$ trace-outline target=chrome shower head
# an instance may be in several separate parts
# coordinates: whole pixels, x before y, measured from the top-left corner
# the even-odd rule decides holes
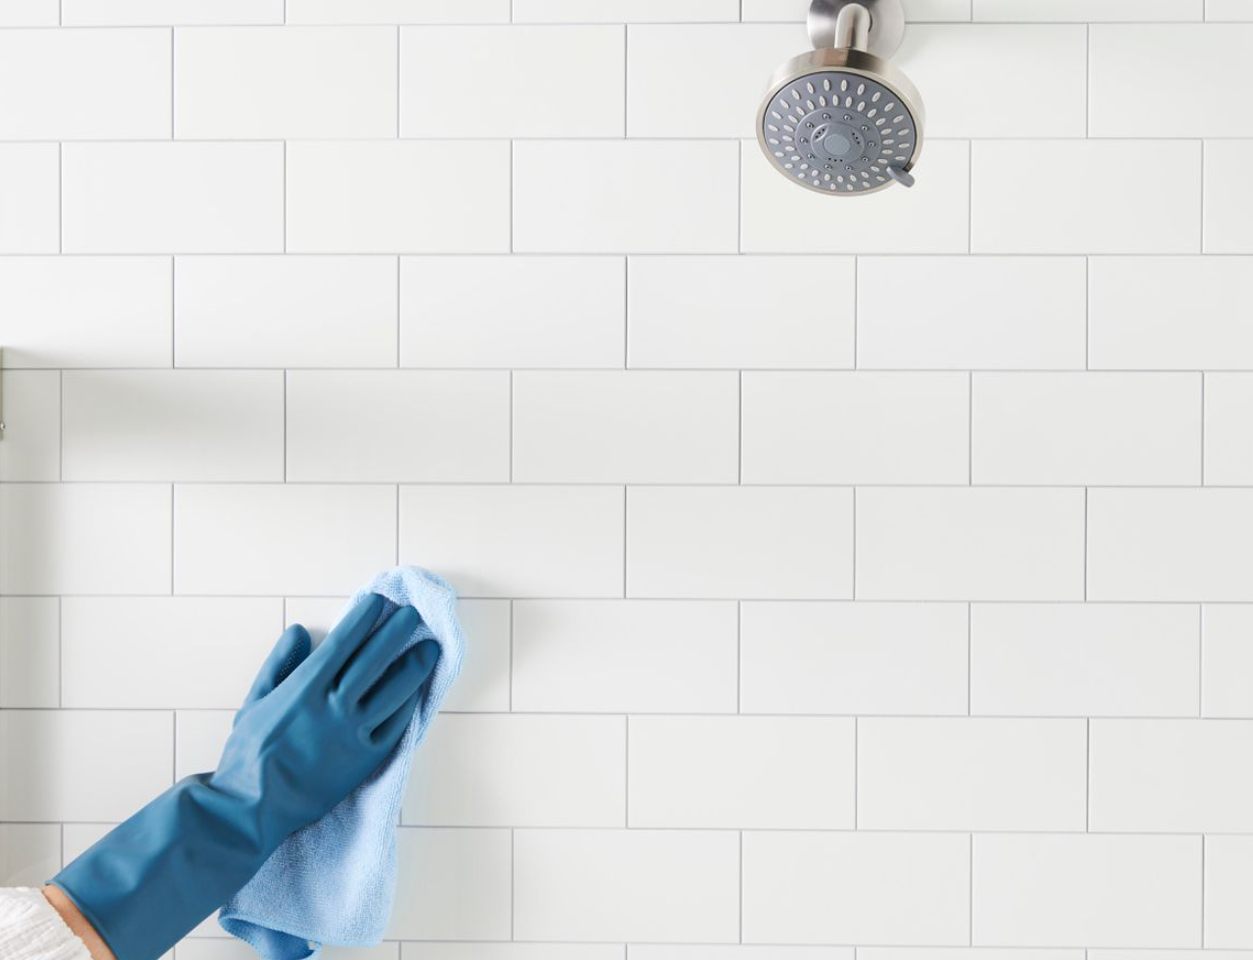
[[[760,108],[757,127],[759,144],[774,167],[795,182],[820,193],[845,196],[870,193],[896,183],[911,187],[914,181],[910,172],[920,153],[924,112],[920,95],[906,76],[887,60],[904,38],[904,16],[900,0],[812,0],[807,27],[815,50],[790,59],[777,70]]]

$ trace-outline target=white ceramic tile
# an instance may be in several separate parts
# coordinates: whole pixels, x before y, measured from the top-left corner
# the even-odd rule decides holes
[[[926,718],[862,718],[857,728],[857,827],[894,830],[1069,831],[1085,829],[1087,777],[1086,723],[1082,720]]]
[[[61,668],[59,599],[55,597],[0,597],[0,707],[50,708],[59,706]]]
[[[7,710],[0,712],[0,757],[7,775],[0,782],[0,819],[37,822],[65,820],[121,821],[172,783],[173,715],[159,711],[106,711]]]
[[[286,217],[287,250],[310,253],[455,252],[473,253],[504,252],[509,244],[509,144],[498,141],[473,144],[451,141],[391,141],[353,142],[296,142],[287,146]]]
[[[224,939],[194,938],[190,936],[175,946],[174,960],[249,960],[250,955],[255,955],[255,951],[245,942],[233,939]],[[216,927],[216,919],[212,922]],[[329,953],[323,955],[329,958]]]
[[[678,827],[828,829],[851,829],[854,825],[856,749],[853,719],[840,718],[750,717],[632,717],[629,724],[629,826],[634,827]]]
[[[0,88],[22,92],[0,101],[0,137],[12,140],[142,139],[167,138],[170,134],[170,32],[156,29],[60,30],[6,30],[0,34]]]
[[[1253,202],[1253,188],[1246,173],[1253,158],[1253,141],[1208,141],[1204,147],[1204,173],[1205,191],[1203,221],[1203,248],[1206,253],[1253,253],[1253,232],[1247,212]],[[1253,19],[1252,5],[1247,18]],[[1214,26],[1214,30],[1227,28]]]
[[[0,5],[0,26],[11,27],[54,26],[58,24],[60,0],[1,0]]]
[[[402,258],[401,264],[401,366],[419,367],[622,367],[624,352],[625,267],[620,257],[539,257],[475,256]]]
[[[62,600],[62,704],[69,708],[238,708],[283,627],[281,600],[265,598],[119,597],[67,597]]]
[[[363,482],[378,481],[446,481],[484,482],[509,480],[510,426],[509,374],[489,371],[294,371],[287,373],[287,479],[293,481]]]
[[[171,264],[166,257],[31,257],[0,259],[0,312],[3,316],[3,361],[5,367],[159,367],[171,364]]]
[[[463,600],[458,603],[458,615],[467,640],[467,645],[460,676],[440,708],[445,711],[502,712],[510,709],[511,614],[510,603],[499,600]]]
[[[1253,5],[1250,5],[1249,0],[1205,0],[1205,11],[1206,19],[1219,21],[1226,20],[1236,21],[1253,20]]]
[[[1251,830],[1250,798],[1253,794],[1253,777],[1239,758],[1247,755],[1253,740],[1253,722],[1234,720],[1125,719],[1092,721],[1090,739],[1090,828],[1095,831],[1149,833],[1188,832],[1247,832]]]
[[[7,143],[0,145],[0,207],[5,213],[0,219],[0,254],[57,253],[60,242],[60,172],[57,143]]]
[[[397,831],[398,874],[395,905],[385,939],[455,940],[501,940],[509,938],[511,914],[510,880],[511,862],[510,832],[506,830],[457,830],[402,828]]]
[[[1253,572],[1253,491],[1237,489],[1092,489],[1088,503],[1088,600],[1253,600],[1250,576]]]
[[[168,484],[40,484],[7,484],[0,486],[0,592],[12,594],[56,594],[169,593],[170,587],[171,493]]]
[[[283,248],[283,145],[278,143],[176,142],[116,143],[67,143],[62,149],[62,220],[65,252],[83,253],[223,253],[276,252]]]
[[[621,137],[624,123],[624,45],[622,27],[583,25],[548,26],[456,27],[406,27],[400,32],[401,76],[400,136],[408,137],[518,138],[523,137]],[[457,77],[454,96],[448,87],[449,77]]]
[[[283,0],[60,0],[62,24],[67,25],[148,25],[279,24],[283,22]]]
[[[970,0],[903,0],[903,7],[907,21],[929,21],[970,20]],[[742,7],[744,21],[758,20],[794,22],[800,24],[804,19],[804,10],[798,11],[790,0],[743,0]]]
[[[741,605],[740,640],[741,657],[740,706],[743,713],[850,714],[965,714],[967,710],[967,618],[964,604],[922,604],[749,602]]]
[[[1011,24],[929,24],[909,26],[900,49],[892,57],[893,64],[903,70],[921,93],[926,107],[926,138],[976,137],[1083,137],[1087,46],[1086,29],[1083,25]],[[918,172],[920,178],[926,168],[920,165]]]
[[[282,256],[178,257],[174,290],[175,364],[183,367],[392,367],[397,361],[397,266],[394,257]]]
[[[741,945],[718,946],[706,945],[668,945],[628,944],[627,949],[628,960],[852,960],[853,947],[788,947]]]
[[[62,375],[63,458],[62,475],[65,480],[134,481],[261,481],[283,479],[283,377],[278,371],[71,371]]]
[[[1253,328],[1243,319],[1253,307],[1253,260],[1233,257],[1127,258],[1092,258],[1091,262],[1090,361],[1092,368],[1135,369],[1253,369]]]
[[[59,479],[61,466],[61,372],[48,370],[5,370],[0,380],[0,408],[5,426],[0,444],[0,481],[49,481]]]
[[[61,828],[56,824],[0,824],[0,882],[8,886],[39,887],[60,870]]]
[[[509,20],[510,0],[484,0],[468,6],[463,0],[286,0],[286,18],[288,23],[476,23],[505,22]]]
[[[859,367],[902,368],[1065,369],[1085,366],[1085,261],[1076,257],[979,257],[865,257],[858,260],[857,350]]]
[[[395,136],[398,92],[395,30],[380,26],[324,28],[288,26],[184,29],[175,32],[175,136],[187,139],[217,139],[384,138]]]
[[[755,141],[742,143],[742,250],[752,253],[837,253],[860,254],[889,253],[965,253],[969,247],[969,167],[968,144],[955,141],[930,141],[923,147],[916,173],[917,185],[909,189],[888,189],[874,195],[867,205],[858,198],[825,197],[787,182],[768,161]],[[839,229],[832,229],[833,204],[838,204]]]
[[[1082,960],[1084,951],[1076,948],[1064,949],[1000,948],[972,947],[920,948],[872,947],[859,950],[868,960]],[[1132,958],[1121,958],[1121,960],[1132,960]]]
[[[772,831],[743,834],[743,941],[750,943],[827,943],[957,945],[969,942],[969,837],[954,834],[816,833]]]
[[[854,265],[851,257],[685,257],[633,257],[629,263],[629,323],[628,360],[631,367],[691,368],[704,367],[746,368],[853,367]],[[797,282],[823,284],[825,297],[820,309],[779,310],[781,292]]]
[[[499,943],[403,943],[401,947],[403,960],[622,960],[622,946],[613,944]]]
[[[1245,112],[1229,110],[1229,95],[1253,82],[1253,26],[1173,23],[1100,25],[1091,27],[1088,133],[1096,137],[1161,137],[1163,115],[1177,118],[1170,127],[1172,137],[1236,137],[1253,135],[1253,121]],[[1161,65],[1166,58],[1186,83],[1160,85]],[[1145,98],[1143,91],[1152,88],[1156,95]]]
[[[627,132],[630,137],[704,137],[749,138],[756,137],[756,116],[761,99],[768,92],[767,81],[777,66],[803,50],[803,41],[794,25],[766,24],[679,24],[671,25],[640,25],[627,28]]]
[[[377,572],[395,562],[396,488],[367,485],[316,485],[190,484],[177,487],[174,504],[174,593],[187,594],[263,595],[347,595]]]
[[[1201,946],[1201,837],[1192,836],[1132,836],[1069,834],[987,834],[973,837],[973,944],[978,945],[1065,946],[1077,944],[1156,948]]]
[[[852,596],[852,494],[848,489],[807,487],[638,487],[627,490],[627,595],[642,598],[683,598],[840,599]]]
[[[175,720],[175,775],[176,780],[198,773],[215,770],[222,755],[223,748],[233,727],[235,709],[219,710],[183,709],[177,712]],[[233,706],[236,710],[242,703],[243,694]]]
[[[967,375],[956,373],[791,373],[757,372],[742,375],[743,482],[748,483],[914,484],[966,483],[969,473],[969,403]]]
[[[1194,253],[1200,250],[1201,212],[1201,147],[1195,140],[1029,140],[977,141],[972,144],[971,250],[978,253],[1074,253],[1109,254]],[[1099,171],[1118,169],[1118,176],[1102,176]],[[1153,217],[1142,216],[1144,209],[1152,208]],[[920,182],[925,168],[920,164],[918,175]],[[1126,162],[1133,154],[1138,162]],[[1171,189],[1161,189],[1167,180]]]
[[[474,597],[614,597],[623,593],[623,493],[620,488],[556,486],[414,486],[400,488],[400,561],[421,564],[440,571],[462,595]]]
[[[403,823],[426,826],[495,827],[613,827],[625,824],[627,759],[625,718],[619,717],[535,716],[441,716],[416,755],[402,814]]]
[[[1202,661],[1201,714],[1208,717],[1237,717],[1253,719],[1253,606],[1221,604],[1205,606],[1202,617]]]
[[[736,710],[737,644],[736,608],[733,602],[606,600],[602,601],[517,601],[513,608],[512,704],[517,711],[656,713],[728,713]]]
[[[598,141],[518,141],[513,148],[513,250],[524,253],[565,252],[592,253],[724,253],[736,251],[738,215],[736,197],[738,174],[735,144],[715,141],[602,140]]]
[[[973,0],[973,15],[975,20],[1022,21],[1132,21],[1141,20],[1164,21],[1201,20],[1203,0]]]
[[[971,612],[971,713],[998,716],[1196,716],[1198,707],[1199,616],[1196,606],[1101,604],[975,604]]]
[[[738,940],[739,902],[739,837],[731,831],[657,831],[517,830],[514,835],[514,937],[523,940],[686,942],[725,943]]]
[[[1084,552],[1084,492],[1078,489],[956,488],[868,488],[857,491],[857,566],[856,595],[859,599],[1006,600],[1083,600]]]
[[[520,482],[654,483],[735,483],[739,472],[740,379],[732,372],[615,371],[611,372],[517,372],[513,377],[513,480]]]
[[[1248,898],[1253,891],[1253,837],[1212,836],[1205,839],[1205,919],[1204,940],[1207,947],[1220,949],[1253,946],[1253,922],[1247,909]]]
[[[696,22],[735,21],[739,15],[737,0],[512,0],[514,22],[560,22],[564,21],[619,22],[660,22],[669,21]]]
[[[972,481],[977,484],[1140,485],[1182,485],[1199,483],[1201,472],[1201,377],[1197,374],[1171,373],[978,373],[972,378]]]
[[[1205,376],[1204,399],[1205,483],[1215,485],[1253,485],[1253,376],[1246,374],[1212,373]]]

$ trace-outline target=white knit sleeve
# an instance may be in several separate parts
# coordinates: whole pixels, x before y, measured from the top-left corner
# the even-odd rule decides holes
[[[70,929],[37,888],[0,888],[0,960],[91,960],[89,952],[84,944]]]

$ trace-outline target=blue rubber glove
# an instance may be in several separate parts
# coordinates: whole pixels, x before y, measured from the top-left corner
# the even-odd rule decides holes
[[[357,605],[314,652],[304,627],[288,627],[265,663],[236,719],[216,772],[185,778],[101,839],[51,880],[72,900],[120,960],[154,960],[242,888],[287,836],[326,814],[382,764],[396,746],[420,702],[440,652],[435,641],[425,641],[396,657],[421,622],[413,607],[399,608],[379,623],[386,603],[374,594]]]

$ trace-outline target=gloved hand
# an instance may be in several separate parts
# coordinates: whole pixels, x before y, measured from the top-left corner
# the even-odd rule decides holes
[[[315,652],[303,626],[288,627],[263,667],[236,718],[217,770],[182,780],[100,840],[52,879],[93,925],[119,960],[154,960],[244,886],[286,836],[322,817],[379,767],[397,745],[419,703],[440,652],[435,641],[425,641],[397,656],[421,621],[413,607],[399,608],[381,621],[386,601],[374,594],[354,607]]]

